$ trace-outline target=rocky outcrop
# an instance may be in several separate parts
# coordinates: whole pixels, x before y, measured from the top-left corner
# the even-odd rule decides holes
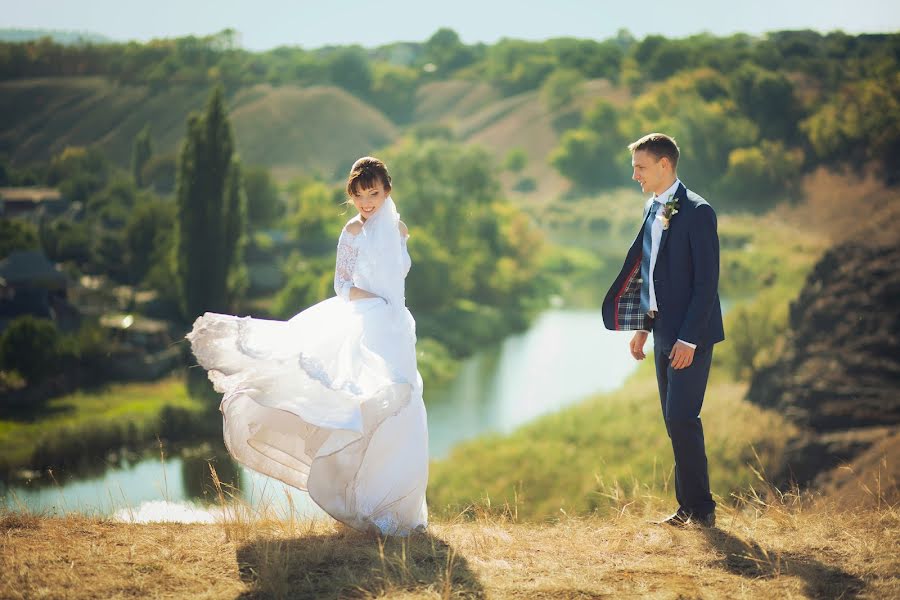
[[[793,441],[780,483],[790,480],[805,484],[822,478],[836,466],[850,463],[874,447],[897,448],[896,444],[883,445],[884,438],[893,434],[900,419],[900,251],[898,244],[864,239],[846,241],[827,252],[812,271],[801,293],[790,309],[790,336],[782,355],[774,366],[759,372],[753,379],[749,395],[751,401],[779,411],[803,428],[804,436]]]

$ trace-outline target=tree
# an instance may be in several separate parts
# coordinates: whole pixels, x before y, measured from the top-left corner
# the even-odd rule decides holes
[[[43,378],[59,369],[59,360],[62,354],[61,346],[61,336],[56,326],[52,321],[27,315],[14,319],[0,336],[0,367],[17,371],[31,384],[35,384]]]
[[[528,160],[528,156],[525,150],[522,148],[517,147],[509,151],[504,161],[504,168],[509,171],[515,173],[519,173],[526,167]]]
[[[542,236],[531,224],[529,218],[510,203],[500,198],[500,189],[490,157],[484,150],[435,139],[422,142],[410,139],[393,150],[386,159],[392,167],[393,184],[404,199],[400,208],[405,220],[415,228],[409,242],[415,265],[408,278],[406,292],[410,306],[431,311],[447,308],[462,302],[511,307],[508,317],[515,320],[527,298],[533,298],[538,280],[538,256],[542,247]]]
[[[245,239],[246,199],[242,188],[239,164],[235,155],[232,129],[226,113],[223,89],[218,87],[212,92],[203,115],[190,115],[187,124],[187,134],[179,156],[176,198],[175,264],[180,304],[183,316],[190,319],[207,311],[225,312],[241,292],[242,252]]]
[[[0,218],[0,258],[4,258],[14,251],[36,249],[40,247],[37,228],[31,223],[26,221]]]
[[[263,167],[246,167],[243,172],[244,186],[247,199],[247,213],[249,225],[253,227],[266,227],[272,225],[284,212],[284,206],[281,201],[278,189],[269,171]]]
[[[550,154],[550,162],[559,172],[583,189],[594,189],[621,185],[625,175],[625,141],[618,129],[619,114],[615,107],[605,100],[601,100],[584,116],[584,127],[567,131],[562,137],[559,146]]]
[[[372,71],[367,57],[363,49],[357,46],[342,47],[326,60],[330,81],[355,95],[365,98],[371,90],[373,81]]]
[[[141,178],[146,186],[151,186],[156,193],[164,195],[171,194],[175,188],[177,172],[177,157],[173,154],[168,154],[164,155],[155,155],[150,158],[142,168]]]
[[[731,202],[740,202],[741,206],[760,211],[769,209],[781,200],[788,199],[798,192],[799,180],[797,173],[801,171],[803,160],[802,150],[787,150],[782,143],[763,140],[759,146],[735,149],[729,154],[728,169],[720,181],[721,198]]]
[[[143,169],[150,159],[153,153],[149,125],[146,125],[136,136],[133,144],[131,170],[135,185],[140,188],[146,187],[147,182],[143,177]]]
[[[134,285],[143,282],[156,263],[168,260],[168,251],[171,241],[171,234],[175,220],[175,208],[172,202],[155,199],[139,203],[131,213],[125,228],[124,243],[128,277]]]
[[[758,128],[727,97],[707,102],[701,91],[712,97],[718,97],[717,91],[728,85],[722,75],[710,69],[700,69],[670,78],[663,85],[655,86],[634,100],[620,127],[630,133],[629,138],[634,139],[646,132],[661,131],[673,136],[681,148],[678,171],[701,195],[715,185],[728,169],[728,159],[732,150],[749,147],[757,143],[759,138]]]
[[[395,122],[407,122],[412,115],[415,105],[415,97],[418,84],[418,73],[414,69],[383,63],[378,63],[374,70],[372,90],[372,102]]]
[[[92,256],[92,236],[87,223],[74,221],[66,219],[56,219],[49,223],[42,223],[40,236],[43,249],[50,260],[57,262],[72,261],[83,269],[89,266]]]
[[[577,71],[573,69],[556,69],[544,82],[541,91],[542,99],[549,111],[554,112],[563,108],[572,102],[583,86],[584,80],[583,76]]]
[[[454,30],[447,28],[441,28],[426,41],[423,48],[425,61],[435,66],[435,73],[444,76],[470,64],[475,58],[474,53],[462,43],[458,35]]]
[[[333,251],[335,240],[339,234],[346,218],[341,216],[341,210],[333,192],[325,183],[314,181],[303,185],[294,191],[292,198],[292,213],[287,220],[292,237],[303,252],[314,254],[328,250]]]
[[[798,129],[797,125],[802,115],[802,111],[794,93],[794,86],[784,74],[761,69],[750,64],[745,64],[731,76],[732,95],[739,108],[756,123],[763,138],[775,140],[780,139],[790,142],[796,138]]]
[[[862,171],[869,164],[879,166],[882,175],[889,183],[896,184],[900,179],[900,99],[900,74],[896,74],[882,81],[864,80],[850,86],[840,92],[829,102],[820,107],[816,113],[802,123],[801,128],[807,134],[811,146],[821,159],[834,163],[847,163]]]

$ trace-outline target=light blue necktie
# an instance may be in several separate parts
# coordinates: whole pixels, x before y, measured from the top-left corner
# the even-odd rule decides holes
[[[652,246],[652,228],[658,210],[661,206],[660,202],[654,200],[650,208],[643,230],[643,247],[641,265],[641,277],[642,281],[640,299],[640,306],[643,314],[647,314],[650,309],[649,288],[650,290],[650,265]]]

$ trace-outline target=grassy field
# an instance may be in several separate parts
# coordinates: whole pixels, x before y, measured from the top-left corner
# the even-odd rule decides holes
[[[102,455],[110,449],[125,445],[144,445],[160,436],[165,437],[170,434],[185,433],[210,408],[200,400],[190,397],[182,375],[177,375],[154,383],[114,384],[99,390],[82,391],[50,400],[39,419],[7,416],[0,419],[0,470],[60,464],[61,461],[76,461],[86,456]]]
[[[754,493],[744,498],[739,507],[720,510],[718,528],[681,530],[649,523],[662,509],[659,500],[645,497],[640,504],[620,504],[611,517],[572,518],[561,514],[550,524],[521,524],[512,512],[476,509],[474,519],[444,519],[431,523],[428,532],[405,539],[368,537],[331,522],[312,522],[232,512],[217,524],[129,524],[74,515],[54,518],[24,513],[0,513],[0,597],[13,599],[36,598],[428,598],[432,599],[477,598],[545,599],[627,597],[658,598],[884,598],[900,596],[900,555],[895,551],[900,537],[900,515],[894,507],[870,507],[841,512],[827,502],[775,494],[769,499]]]
[[[456,514],[475,501],[514,506],[522,520],[542,520],[563,515],[605,514],[625,498],[634,499],[647,495],[669,498],[674,505],[671,448],[664,426],[650,357],[621,390],[596,397],[526,425],[509,435],[480,438],[457,446],[446,459],[431,464],[429,492],[431,510],[444,517]],[[785,444],[796,433],[791,425],[775,413],[764,411],[743,400],[746,387],[719,370],[712,376],[703,413],[712,488],[720,501],[730,502],[730,494],[758,480],[753,468],[761,471],[780,462]]]

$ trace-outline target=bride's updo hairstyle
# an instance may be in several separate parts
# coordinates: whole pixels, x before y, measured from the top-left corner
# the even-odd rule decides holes
[[[351,198],[357,193],[375,187],[380,180],[386,192],[390,192],[391,188],[391,177],[384,162],[377,158],[367,156],[359,159],[352,166],[348,179],[346,190],[349,198]]]

